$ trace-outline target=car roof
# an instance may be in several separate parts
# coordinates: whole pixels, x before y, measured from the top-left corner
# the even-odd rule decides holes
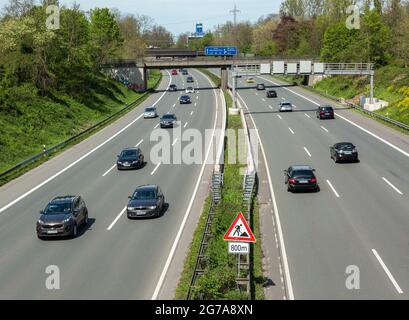
[[[146,110],[147,109],[156,109],[156,107],[154,106],[148,106],[144,109]]]
[[[284,101],[279,104],[292,104],[292,103],[288,101]]]
[[[175,116],[175,114],[171,113],[167,113],[162,116]]]
[[[133,151],[138,151],[139,149],[140,148],[132,147],[128,147],[130,148],[126,148],[121,151],[130,151],[128,150]]]
[[[311,166],[307,165],[294,165],[290,167],[293,171],[306,170],[313,170]]]
[[[330,105],[326,105],[318,107],[323,109],[327,108],[332,108],[330,109],[334,108]]]
[[[53,199],[50,203],[64,203],[71,202],[79,196],[66,195],[68,196],[60,196]]]
[[[149,185],[144,185],[138,186],[135,190],[135,191],[140,190],[148,190],[157,189],[158,187],[158,185],[151,184]]]

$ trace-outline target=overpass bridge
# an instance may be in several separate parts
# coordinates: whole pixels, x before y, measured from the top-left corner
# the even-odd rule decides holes
[[[137,69],[141,75],[140,78],[143,83],[139,86],[142,91],[147,89],[147,71],[151,69],[196,68],[221,68],[221,85],[223,89],[228,88],[228,70],[234,70],[236,75],[245,75],[249,76],[262,74],[281,75],[301,75],[309,78],[311,77],[329,75],[364,75],[370,77],[371,99],[373,99],[374,75],[374,64],[370,63],[326,63],[314,60],[264,58],[245,58],[223,57],[185,57],[181,58],[167,57],[160,59],[150,58],[149,57],[139,60],[111,60],[100,66],[102,69],[114,74],[121,70],[127,70],[126,74]]]

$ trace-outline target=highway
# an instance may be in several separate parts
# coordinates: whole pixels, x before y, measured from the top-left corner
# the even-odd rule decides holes
[[[179,89],[187,87],[186,76],[171,76],[169,72],[164,72],[163,80],[158,90],[141,105],[98,133],[19,178],[0,188],[0,299],[149,299],[156,297],[166,279],[165,267],[178,235],[191,207],[192,197],[203,171],[203,165],[155,164],[150,161],[150,151],[155,143],[150,141],[151,132],[158,127],[159,119],[143,119],[142,113],[145,107],[155,104],[160,115],[169,111],[174,112],[184,129],[196,128],[203,133],[205,129],[215,129],[217,122],[217,115],[220,111],[220,98],[207,78],[197,71],[188,71],[196,80],[195,87],[206,88],[191,94],[193,104],[179,105],[178,99],[182,92],[166,92],[170,83],[176,84]],[[90,223],[76,239],[40,241],[36,236],[35,225],[41,211],[54,196],[76,194],[83,196],[88,207]],[[145,184],[159,184],[164,193],[168,207],[163,216],[157,219],[139,220],[128,220],[124,210],[129,197],[136,187]],[[139,170],[118,172],[115,167],[116,157],[124,147],[140,146],[145,156],[146,166]],[[45,287],[47,275],[45,271],[48,265],[56,265],[60,270],[61,281],[59,290],[50,290]],[[175,149],[182,141],[174,139],[172,144]],[[177,129],[157,129],[171,132]],[[208,150],[207,144],[203,150]]]
[[[317,120],[315,113],[318,105],[329,104],[328,100],[300,88],[289,86],[268,76],[255,77],[256,83],[247,85],[244,75],[238,82],[238,93],[245,112],[250,114],[258,131],[267,160],[272,196],[281,225],[283,241],[281,245],[286,255],[286,260],[290,297],[296,299],[409,299],[409,137],[395,131],[350,110],[336,106],[336,120]],[[298,164],[311,165],[315,170],[321,190],[317,193],[289,193],[284,182],[283,170]],[[361,163],[337,164],[330,158],[329,148],[335,142],[352,141],[358,148]],[[359,290],[347,289],[348,275],[359,267]],[[266,98],[266,92],[254,90],[257,83],[264,83],[268,89],[276,89],[279,98]],[[278,113],[278,103],[285,100],[292,102],[295,108],[293,113]]]

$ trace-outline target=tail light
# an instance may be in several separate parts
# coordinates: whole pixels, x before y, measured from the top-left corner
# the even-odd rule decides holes
[[[292,178],[291,178],[288,180],[290,184],[295,184],[296,182],[296,180]]]
[[[323,111],[321,111],[320,114],[323,115],[326,113]]]
[[[315,178],[313,178],[308,181],[311,183],[316,183],[317,181],[317,179]]]

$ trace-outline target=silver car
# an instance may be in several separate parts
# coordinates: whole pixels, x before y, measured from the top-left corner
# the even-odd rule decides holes
[[[281,102],[279,105],[279,111],[282,112],[291,112],[293,111],[293,107],[291,103],[289,102]]]
[[[144,112],[144,116],[145,120],[147,118],[156,118],[158,116],[157,113],[156,108],[154,107],[147,107]]]
[[[187,87],[185,91],[187,94],[190,93],[194,93],[195,91],[193,87]]]

